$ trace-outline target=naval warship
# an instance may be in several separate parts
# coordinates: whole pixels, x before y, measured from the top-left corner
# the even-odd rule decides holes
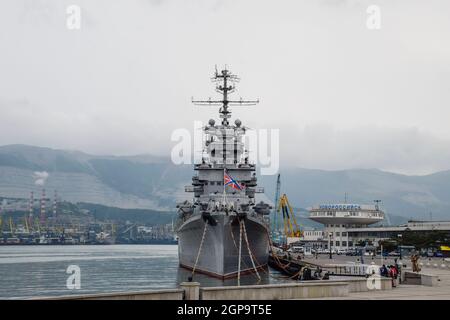
[[[218,125],[212,118],[203,129],[202,160],[194,165],[195,174],[192,179],[192,185],[185,187],[185,192],[194,192],[193,201],[186,201],[177,205],[179,215],[177,225],[179,265],[197,272],[224,279],[238,277],[245,273],[255,272],[259,278],[258,269],[267,267],[269,254],[268,217],[271,208],[269,204],[255,201],[255,194],[264,192],[263,188],[257,186],[256,167],[249,159],[249,151],[245,146],[245,137],[247,129],[238,118],[230,125],[231,111],[229,106],[246,106],[255,104],[259,101],[229,100],[229,95],[234,92],[238,77],[225,68],[220,72],[216,70],[212,80],[216,86],[216,91],[222,95],[218,100],[192,101],[197,105],[207,105],[220,106],[219,113],[221,121]]]

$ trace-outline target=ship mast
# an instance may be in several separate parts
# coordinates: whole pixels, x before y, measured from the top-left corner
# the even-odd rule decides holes
[[[231,106],[249,106],[256,105],[260,100],[243,100],[241,97],[240,100],[229,100],[228,96],[235,91],[235,84],[241,80],[237,76],[233,74],[226,68],[219,73],[216,68],[214,75],[211,79],[216,85],[216,91],[222,95],[222,100],[211,100],[211,97],[207,100],[191,100],[195,105],[199,105],[222,106],[219,110],[220,116],[223,119],[221,124],[225,127],[229,127],[229,123],[228,120],[231,116],[231,110],[227,109]]]

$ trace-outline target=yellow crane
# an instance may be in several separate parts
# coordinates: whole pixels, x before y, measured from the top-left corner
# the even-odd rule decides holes
[[[301,236],[301,232],[296,220],[293,209],[292,208],[289,202],[286,194],[284,194],[280,197],[279,201],[278,210],[277,210],[279,214],[280,209],[282,213],[284,226],[284,230],[286,237],[299,237]]]
[[[14,229],[13,224],[12,217],[9,218],[9,223],[11,236],[14,236]]]
[[[28,223],[28,219],[26,215],[24,218],[25,228],[27,233],[31,232],[30,231]]]

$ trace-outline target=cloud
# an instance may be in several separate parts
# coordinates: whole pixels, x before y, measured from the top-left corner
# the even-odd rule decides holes
[[[369,126],[353,128],[337,128],[329,124],[317,124],[307,126],[301,129],[290,129],[281,131],[281,139],[286,138],[287,143],[281,151],[286,164],[301,167],[315,169],[335,170],[361,168],[369,169],[376,168],[388,171],[407,174],[426,174],[449,169],[450,157],[450,140],[441,139],[428,132],[414,127],[406,128],[393,128],[378,126]]]
[[[47,179],[49,175],[48,172],[44,171],[41,172],[37,171],[34,173],[35,184],[40,186],[44,186]]]
[[[0,144],[22,143],[64,149],[76,149],[95,154],[125,154],[148,153],[159,155],[170,155],[172,131],[179,128],[191,129],[195,120],[205,121],[218,115],[215,108],[195,107],[190,104],[190,97],[207,98],[215,94],[209,79],[215,65],[227,65],[242,78],[233,97],[260,98],[260,106],[248,108],[233,108],[233,117],[239,117],[245,125],[254,128],[276,128],[293,131],[282,140],[286,161],[304,166],[326,168],[361,166],[415,172],[450,168],[442,163],[446,158],[450,136],[449,118],[450,22],[447,15],[450,5],[449,1],[376,0],[382,11],[381,30],[372,32],[366,28],[367,8],[371,1],[340,0],[304,1],[285,0],[282,5],[260,0],[233,1],[131,0],[127,1],[77,0],[82,10],[81,30],[71,31],[66,28],[66,7],[74,2],[69,0],[17,0],[0,2],[0,71]],[[419,146],[414,145],[412,136],[419,140]],[[319,128],[325,122],[326,128]]]

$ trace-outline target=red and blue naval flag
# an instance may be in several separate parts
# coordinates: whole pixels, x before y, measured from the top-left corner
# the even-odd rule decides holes
[[[234,189],[241,190],[243,190],[244,186],[242,185],[241,185],[228,174],[226,170],[224,170],[224,186],[230,186]]]

